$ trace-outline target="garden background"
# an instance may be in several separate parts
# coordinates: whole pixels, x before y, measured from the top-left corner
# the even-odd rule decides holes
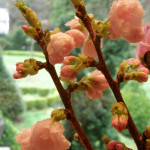
[[[21,14],[13,4],[14,0],[0,0],[0,8],[5,8],[9,13],[9,34],[0,34],[0,108],[1,114],[5,123],[4,130],[0,142],[0,146],[7,146],[11,148],[11,150],[20,150],[19,146],[15,141],[14,137],[16,136],[20,129],[29,127],[38,121],[49,117],[52,110],[63,107],[59,96],[51,79],[46,71],[42,69],[36,76],[28,76],[27,78],[15,80],[12,78],[12,74],[15,73],[15,64],[18,62],[22,62],[26,59],[30,58],[34,58],[43,62],[45,61],[44,57],[39,46],[34,41],[31,37],[27,37],[22,30],[21,26],[28,23],[24,19]],[[89,100],[85,95],[85,93],[78,93],[72,94],[72,103],[78,118],[83,128],[96,150],[105,150],[102,141],[102,136],[107,135],[111,138],[125,142],[127,146],[136,149],[134,144],[126,130],[122,135],[118,134],[111,125],[111,105],[116,102],[110,90],[107,90],[101,99]],[[33,9],[41,21],[44,29],[48,28],[50,30],[56,27],[60,27],[63,32],[70,28],[63,26],[66,22],[74,18],[75,10],[70,1],[71,0],[24,0],[27,6]],[[121,91],[133,118],[139,130],[142,132],[150,122],[150,79],[148,82],[139,84],[135,81],[130,81],[121,85]],[[109,69],[115,79],[117,70],[117,69],[121,61],[131,57],[135,57],[136,45],[127,43],[123,38],[116,41],[103,40],[103,46],[102,50]],[[84,2],[89,14],[93,13],[96,19],[103,20],[107,19],[110,7],[113,0],[85,0]],[[83,149],[80,143],[73,140],[74,130],[66,121],[64,121],[66,137],[72,142],[71,150],[83,150]],[[145,17],[143,21],[146,24],[150,19],[150,0],[140,0],[145,10]],[[80,72],[79,77],[80,78],[82,74],[87,75],[92,71],[91,67]],[[75,56],[82,50],[80,49],[76,49],[72,52]],[[60,65],[56,65],[56,68],[58,75],[60,70]],[[0,14],[1,17],[4,14]]]

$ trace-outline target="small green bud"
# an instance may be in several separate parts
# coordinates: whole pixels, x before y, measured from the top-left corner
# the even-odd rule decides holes
[[[79,135],[76,133],[74,135],[74,140],[76,141],[80,141]]]
[[[104,144],[108,144],[111,140],[108,136],[103,136],[102,139],[104,143]]]
[[[79,5],[83,4],[83,0],[71,0],[71,1],[75,7],[79,6]]]
[[[145,130],[144,133],[147,138],[150,139],[150,125],[148,125]]]
[[[54,122],[59,122],[57,121],[64,120],[66,117],[65,110],[63,109],[59,109],[52,111],[51,116],[51,118],[52,118]]]
[[[31,9],[26,7],[25,2],[24,4],[23,0],[16,0],[16,4],[15,2],[14,4],[20,11],[24,17],[27,21],[32,27],[41,29],[42,27],[41,23],[38,18],[36,14]]]

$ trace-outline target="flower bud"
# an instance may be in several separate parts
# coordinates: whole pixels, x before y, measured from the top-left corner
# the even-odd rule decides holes
[[[36,12],[34,12],[29,8],[27,8],[24,2],[22,1],[24,0],[17,0],[17,2],[13,4],[20,10],[20,11],[24,17],[27,21],[32,27],[41,29],[42,27],[41,23],[35,13]]]
[[[25,25],[23,25],[22,28],[24,30],[25,34],[34,38],[36,37],[37,33],[36,34],[36,29],[33,27],[29,27]]]
[[[76,141],[80,141],[79,135],[76,133],[74,135],[74,140]]]
[[[147,139],[150,139],[150,125],[148,125],[145,130],[144,132],[144,136],[145,135]]]
[[[70,65],[64,65],[66,66],[62,66],[61,69],[60,76],[64,78],[64,79],[73,80],[76,76],[78,72],[74,71],[74,66]]]
[[[76,7],[81,4],[83,4],[83,0],[71,0],[71,1],[75,7]]]
[[[51,116],[51,118],[52,118],[54,122],[59,122],[57,121],[64,120],[66,117],[65,110],[63,109],[59,109],[52,111]]]

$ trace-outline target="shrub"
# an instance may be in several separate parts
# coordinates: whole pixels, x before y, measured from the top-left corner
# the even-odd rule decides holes
[[[7,146],[11,148],[11,150],[20,150],[20,148],[19,144],[17,144],[15,140],[15,136],[16,136],[18,131],[15,127],[10,120],[5,117],[3,118],[5,123],[4,129],[1,140],[0,141],[0,146]]]
[[[24,110],[25,106],[20,93],[19,89],[15,86],[14,82],[5,68],[3,64],[2,58],[0,54],[0,92],[1,90],[0,95],[0,108],[4,115],[5,116],[6,116],[11,119],[14,119]]]

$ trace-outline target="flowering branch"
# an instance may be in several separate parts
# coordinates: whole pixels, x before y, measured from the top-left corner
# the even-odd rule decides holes
[[[99,64],[96,65],[97,69],[99,69],[105,76],[112,90],[117,101],[118,102],[123,102],[128,111],[128,127],[127,127],[131,136],[132,136],[138,148],[138,150],[144,150],[145,148],[145,144],[143,140],[142,141],[142,137],[139,132],[133,120],[125,103],[120,92],[120,86],[119,82],[118,82],[114,80],[113,79],[107,67],[101,51],[100,45],[101,41],[101,37],[97,35],[95,39],[94,31],[93,31],[90,19],[87,16],[86,10],[84,6],[84,5],[80,4],[82,5],[78,4],[80,5],[76,6],[77,11],[76,14],[82,21],[89,32],[93,42],[96,49],[99,60]]]
[[[44,39],[44,33],[41,31],[39,34],[38,38],[36,38],[36,39],[38,43],[41,47],[43,50],[43,52],[45,56],[47,64],[45,69],[47,70],[47,71],[51,76],[59,93],[59,94],[66,109],[67,115],[66,113],[66,117],[67,119],[74,128],[76,132],[77,132],[81,143],[86,150],[94,150],[94,149],[86,136],[84,132],[77,119],[73,109],[72,107],[71,100],[70,102],[71,95],[69,91],[70,90],[65,90],[62,85],[59,79],[54,66],[50,64],[48,56],[48,54],[45,43],[42,42],[45,41],[41,39]]]

